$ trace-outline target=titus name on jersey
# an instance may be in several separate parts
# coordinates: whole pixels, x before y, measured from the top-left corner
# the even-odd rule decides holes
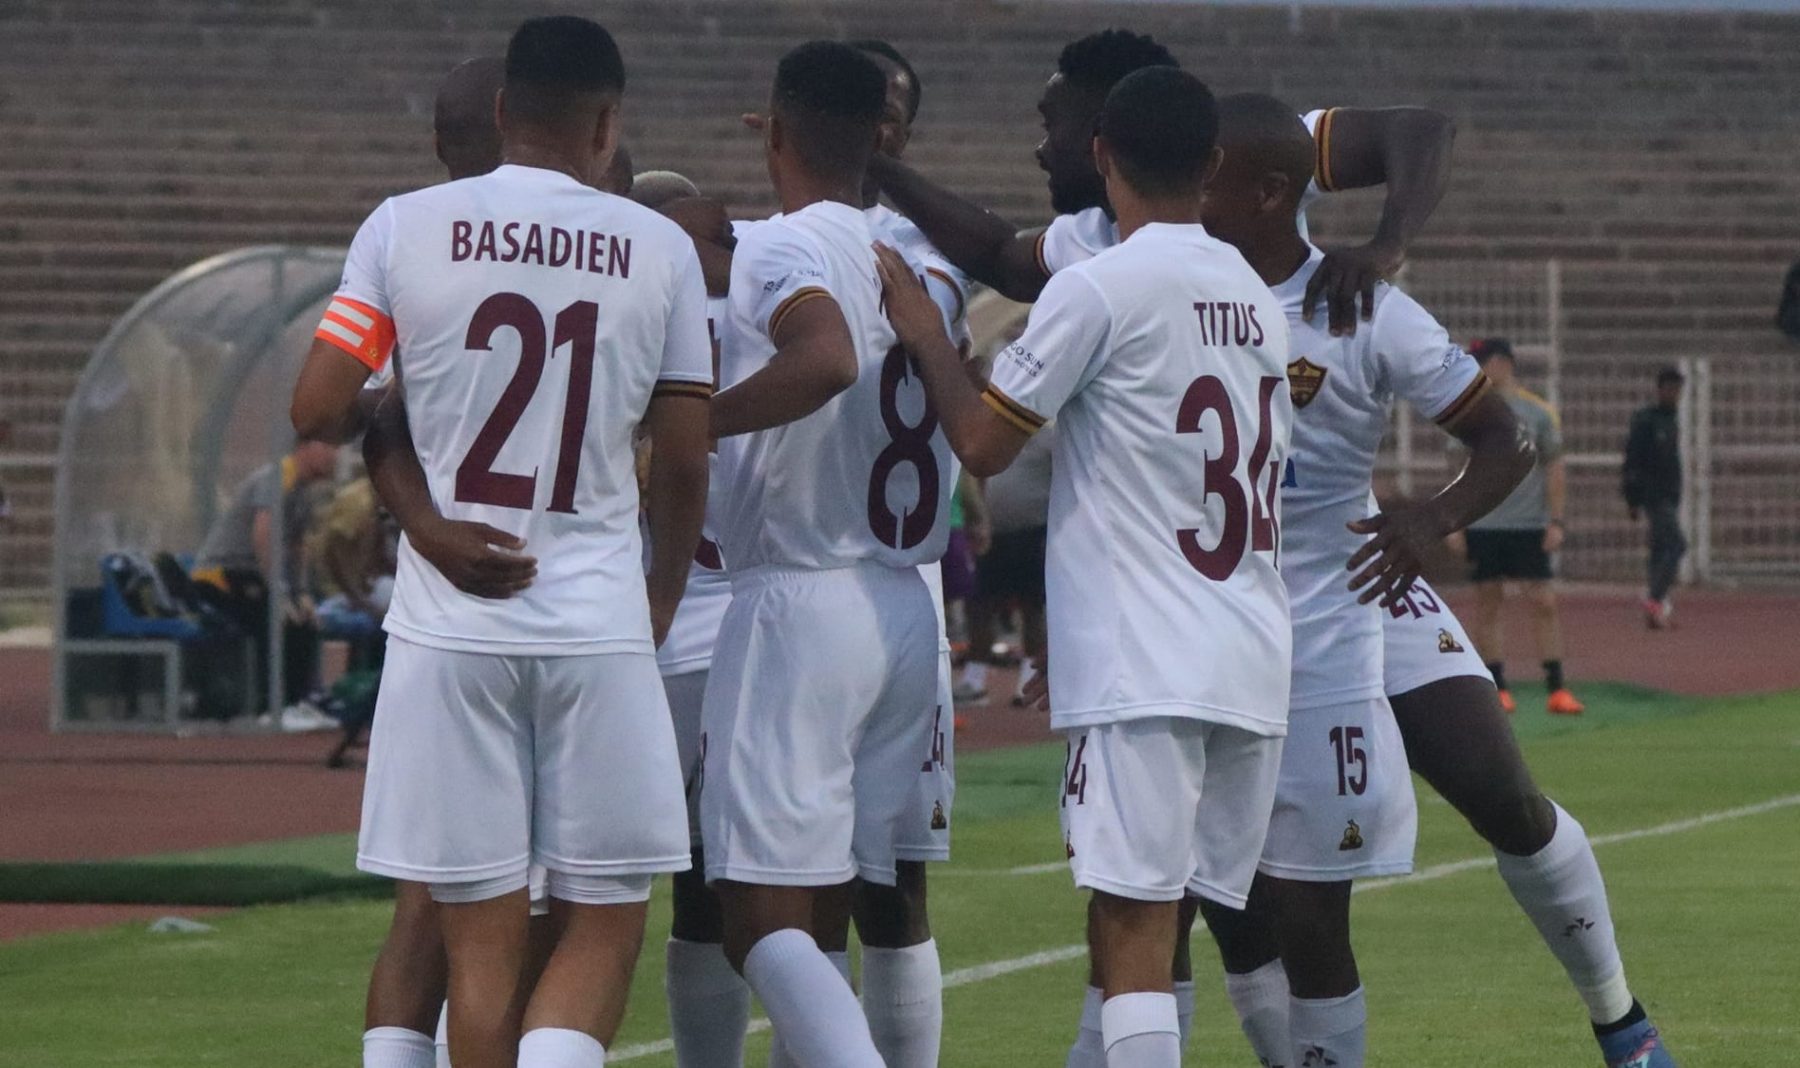
[[[784,319],[809,300],[833,299],[847,322],[858,365],[857,380],[816,412],[786,425],[720,441],[721,549],[730,569],[733,595],[721,626],[702,713],[707,745],[701,814],[708,878],[772,885],[830,886],[856,876],[892,885],[903,818],[916,792],[921,762],[930,761],[938,660],[938,615],[917,566],[941,558],[947,536],[950,453],[916,371],[882,312],[872,244],[876,237],[862,211],[837,202],[820,202],[749,228],[734,253],[720,373],[723,388],[742,381],[768,363]]]
[[[1324,256],[1316,248],[1298,272],[1274,288],[1288,321],[1293,345],[1286,373],[1296,411],[1292,454],[1282,484],[1285,530],[1282,572],[1289,591],[1294,627],[1293,693],[1288,745],[1263,868],[1280,877],[1329,881],[1409,871],[1416,831],[1416,810],[1403,743],[1385,699],[1383,626],[1386,609],[1357,603],[1358,593],[1349,589],[1345,564],[1365,540],[1345,525],[1376,513],[1370,480],[1394,399],[1404,399],[1421,415],[1447,425],[1470,409],[1486,384],[1474,362],[1415,300],[1389,285],[1377,287],[1373,318],[1352,336],[1333,337],[1322,314],[1309,323],[1301,316],[1305,288]]]
[[[1291,626],[1277,562],[1280,521],[1276,484],[1286,455],[1292,412],[1286,388],[1287,329],[1277,303],[1237,252],[1196,226],[1151,224],[1118,246],[1054,275],[1033,308],[1025,334],[998,357],[984,400],[1026,433],[1057,419],[1048,525],[1047,590],[1053,725],[1067,733],[1071,748],[1063,813],[1077,885],[1140,899],[1172,901],[1188,889],[1241,908],[1262,844],[1286,720]]]
[[[521,536],[538,563],[537,581],[510,599],[488,600],[461,593],[403,541],[394,601],[385,623],[392,639],[374,727],[358,861],[364,870],[432,883],[442,900],[481,900],[524,886],[529,862],[548,868],[550,895],[581,901],[642,900],[652,872],[684,869],[688,850],[675,743],[653,654],[639,531],[633,436],[656,392],[710,396],[712,374],[700,267],[691,242],[677,225],[627,200],[598,192],[557,171],[509,165],[488,174],[388,200],[360,228],[319,335],[377,370],[399,349],[411,432],[436,507],[445,517],[486,523]],[[519,227],[520,256],[462,254],[459,222],[475,233]],[[526,253],[532,234],[550,235],[547,249]],[[581,234],[583,270],[571,270]],[[604,269],[590,270],[603,246]]]

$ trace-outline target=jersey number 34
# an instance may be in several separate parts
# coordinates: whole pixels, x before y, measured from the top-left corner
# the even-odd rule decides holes
[[[1177,541],[1188,562],[1206,578],[1220,582],[1232,576],[1248,551],[1277,551],[1279,539],[1274,505],[1278,486],[1278,464],[1270,461],[1272,446],[1271,408],[1276,389],[1287,386],[1283,378],[1263,376],[1259,384],[1259,414],[1246,470],[1248,485],[1236,475],[1240,457],[1239,421],[1224,382],[1214,375],[1198,377],[1187,389],[1177,414],[1176,431],[1181,434],[1200,433],[1203,414],[1211,412],[1217,416],[1220,438],[1217,452],[1204,458],[1202,487],[1203,499],[1218,497],[1224,506],[1217,543],[1210,548],[1201,545],[1199,528],[1177,529]],[[1260,488],[1266,474],[1266,491]]]

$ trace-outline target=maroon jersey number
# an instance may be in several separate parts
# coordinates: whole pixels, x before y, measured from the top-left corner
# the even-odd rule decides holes
[[[539,386],[547,360],[562,344],[570,345],[571,368],[549,511],[576,515],[574,500],[588,415],[599,308],[591,301],[574,302],[557,313],[548,333],[542,312],[527,296],[503,291],[484,300],[472,317],[464,343],[470,351],[491,352],[494,335],[502,328],[511,328],[520,339],[519,365],[455,473],[455,501],[529,510],[535,498],[536,468],[530,476],[493,471],[493,465]]]
[[[1274,497],[1278,483],[1278,464],[1269,460],[1272,449],[1271,407],[1276,388],[1283,384],[1281,379],[1266,375],[1259,381],[1259,408],[1256,435],[1247,466],[1250,482],[1247,487],[1237,476],[1240,448],[1239,424],[1226,387],[1218,377],[1209,375],[1196,379],[1186,391],[1177,414],[1176,433],[1200,433],[1203,414],[1213,411],[1219,423],[1219,447],[1216,454],[1205,458],[1202,473],[1202,498],[1219,497],[1224,512],[1216,544],[1209,549],[1200,543],[1198,527],[1177,530],[1178,545],[1191,565],[1210,580],[1223,581],[1233,575],[1247,551],[1277,551],[1279,540]],[[1259,487],[1265,473],[1268,479],[1266,492]]]
[[[1331,727],[1329,738],[1337,756],[1338,774],[1338,796],[1344,796],[1348,793],[1360,796],[1365,792],[1367,785],[1367,756],[1362,741],[1364,734],[1363,728],[1356,726]]]
[[[880,404],[882,419],[891,441],[876,457],[869,483],[867,507],[871,532],[885,545],[908,550],[924,541],[936,522],[941,475],[930,443],[939,421],[928,396],[919,423],[908,426],[898,409],[898,392],[902,384],[912,379],[918,373],[904,347],[896,346],[889,351],[881,367]],[[917,473],[919,500],[913,510],[897,516],[887,502],[887,486],[896,468],[903,463],[911,464]]]

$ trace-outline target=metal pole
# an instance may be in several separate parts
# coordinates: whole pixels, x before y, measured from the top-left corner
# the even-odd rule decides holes
[[[1691,573],[1691,579],[1704,582],[1712,580],[1714,451],[1712,437],[1712,383],[1710,358],[1694,358],[1691,363],[1688,393],[1683,409],[1692,412],[1688,420],[1694,428],[1687,467],[1693,472],[1691,502],[1692,515],[1690,529],[1693,533],[1694,551],[1687,557],[1685,570]]]
[[[1560,259],[1552,258],[1546,263],[1546,298],[1548,378],[1547,399],[1552,407],[1559,413],[1562,409],[1561,387],[1562,369],[1562,276]]]

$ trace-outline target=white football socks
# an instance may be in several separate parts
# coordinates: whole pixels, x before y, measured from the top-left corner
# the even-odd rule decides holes
[[[1077,1035],[1066,1059],[1065,1068],[1104,1068],[1106,1061],[1106,1051],[1102,1028],[1102,1007],[1104,1000],[1103,992],[1098,987],[1088,986],[1085,993]]]
[[[862,957],[862,1000],[872,1037],[888,1068],[937,1068],[940,1049],[943,1013],[941,964],[935,939],[917,945],[897,949],[864,946]]]
[[[1180,1044],[1185,1049],[1191,1030],[1191,1024],[1196,1008],[1196,1000],[1195,983],[1192,979],[1174,982],[1174,995],[1176,999]]]
[[[1584,828],[1555,802],[1556,827],[1550,842],[1535,854],[1523,858],[1496,851],[1497,869],[1517,902],[1535,926],[1549,949],[1559,959],[1595,1023],[1605,1025],[1619,1020],[1630,1011],[1633,1000],[1626,983],[1603,879]]]
[[[1176,1000],[1173,994],[1141,992],[1119,995],[1105,1000],[1101,1009],[1106,1068],[1180,1068],[1181,1054]]]
[[[582,1031],[562,1028],[535,1028],[524,1033],[520,1040],[517,1064],[519,1068],[605,1068],[605,1047],[592,1036]]]
[[[719,944],[690,942],[671,938],[667,943],[665,987],[677,1068],[738,1068],[742,1065],[745,1036],[750,1014],[751,998],[749,986],[731,966]]]
[[[431,1036],[406,1028],[388,1026],[368,1029],[363,1036],[363,1068],[434,1068],[434,1048]]]
[[[842,973],[807,932],[790,928],[770,933],[755,944],[745,960],[744,975],[763,1004],[789,1056],[801,1068],[883,1068],[860,1004],[846,979],[847,959]]]
[[[1338,998],[1316,999],[1291,998],[1289,1008],[1292,1050],[1290,1065],[1335,1065],[1339,1068],[1364,1068],[1365,1058],[1367,1013],[1363,988],[1359,987],[1350,994]]]
[[[1225,988],[1253,1052],[1264,1064],[1277,1068],[1285,1068],[1292,1051],[1289,1018],[1290,994],[1286,972],[1280,958],[1276,959],[1251,972],[1241,974],[1225,973]]]
[[[434,1041],[435,1053],[435,1068],[451,1068],[447,1022],[448,1016],[448,1005],[447,1000],[441,1007],[437,1023]]]

